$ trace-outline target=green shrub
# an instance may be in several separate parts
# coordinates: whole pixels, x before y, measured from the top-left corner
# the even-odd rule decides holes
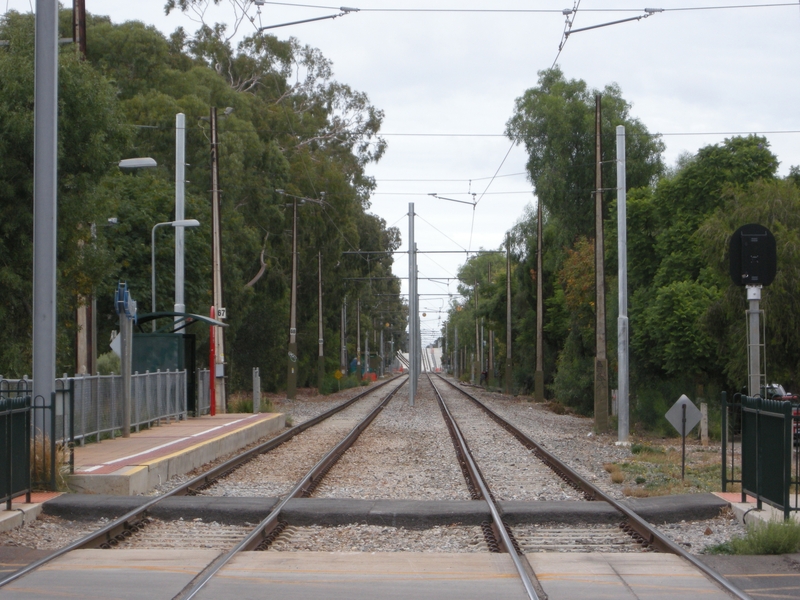
[[[227,412],[232,413],[253,413],[253,407],[252,392],[242,392],[230,395],[227,406]],[[273,412],[272,402],[267,399],[262,398],[261,400],[260,413],[268,413]]]
[[[790,519],[785,521],[773,521],[765,523],[759,522],[749,525],[745,536],[734,538],[728,542],[707,548],[705,553],[714,554],[765,555],[792,554],[800,551],[800,524]]]
[[[113,352],[107,352],[97,357],[97,371],[102,375],[108,375],[112,373],[119,374],[121,371],[121,366],[120,357]]]
[[[358,379],[354,373],[338,380],[332,375],[325,375],[323,379],[322,386],[319,391],[320,394],[327,395],[342,390],[360,386],[361,385],[368,385],[368,381]]]

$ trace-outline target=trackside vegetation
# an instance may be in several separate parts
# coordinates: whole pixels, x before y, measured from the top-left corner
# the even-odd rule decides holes
[[[778,276],[763,295],[769,377],[793,389],[800,383],[800,307],[796,294],[800,281],[800,168],[791,166],[788,177],[778,177],[779,162],[763,136],[733,137],[682,157],[669,169],[662,161],[663,141],[631,114],[631,106],[615,83],[594,91],[584,81],[567,79],[558,67],[540,72],[538,84],[519,97],[506,129],[508,137],[527,148],[527,172],[543,211],[543,271],[537,272],[537,210],[532,205],[511,230],[513,387],[519,393],[533,392],[536,360],[536,281],[543,281],[544,363],[546,397],[589,416],[593,410],[593,364],[595,353],[594,211],[595,94],[601,94],[604,188],[616,187],[615,126],[625,125],[627,143],[627,217],[631,395],[632,417],[640,426],[672,434],[662,415],[682,393],[709,402],[713,411],[722,390],[739,391],[746,372],[745,331],[745,289],[733,286],[728,275],[727,247],[731,234],[744,223],[760,223],[772,230],[778,242]],[[461,299],[451,302],[447,338],[452,349],[455,327],[461,332],[474,331],[476,315],[496,334],[496,377],[502,377],[506,353],[506,272],[504,256],[481,255],[467,261],[459,271]],[[616,192],[604,193],[606,300],[610,386],[616,388],[617,256]],[[459,343],[474,353],[474,335],[461,333]],[[479,292],[479,308],[475,311],[474,292]],[[505,240],[498,240],[497,249],[505,250]]]

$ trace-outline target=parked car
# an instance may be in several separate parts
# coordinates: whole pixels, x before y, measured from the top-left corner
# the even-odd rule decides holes
[[[800,446],[800,399],[797,394],[787,393],[781,384],[775,383],[771,383],[762,388],[762,397],[776,400],[792,402],[793,408],[793,432],[794,446]]]

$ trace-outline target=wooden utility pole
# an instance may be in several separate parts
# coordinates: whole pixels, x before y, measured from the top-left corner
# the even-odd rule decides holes
[[[86,45],[86,17],[85,0],[73,0],[73,42],[75,43],[81,59],[85,59],[87,50]]]
[[[544,402],[543,350],[543,280],[542,267],[543,263],[542,252],[543,213],[541,200],[537,198],[537,270],[536,274],[537,284],[537,313],[536,320],[537,326],[536,349],[536,366],[534,382],[534,393],[536,402]]]
[[[211,185],[212,231],[212,277],[213,303],[216,308],[216,317],[219,321],[226,316],[222,297],[221,235],[221,208],[219,182],[217,115],[216,107],[211,107],[210,114],[211,142]],[[226,403],[224,369],[225,361],[223,327],[214,327],[215,347],[215,371],[210,374],[214,379],[216,392],[217,412],[224,413],[226,408]]]
[[[601,94],[596,94],[596,165],[595,188],[595,226],[596,232],[595,243],[596,289],[596,354],[594,374],[594,407],[595,429],[599,432],[605,432],[608,428],[608,409],[609,401],[606,326],[604,260],[603,221],[603,211],[602,194],[603,190],[602,171],[601,122]]]

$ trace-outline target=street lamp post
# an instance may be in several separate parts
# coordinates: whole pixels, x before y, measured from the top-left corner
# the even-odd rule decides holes
[[[175,228],[196,227],[200,225],[199,221],[195,219],[183,219],[174,221],[158,223],[153,226],[151,233],[151,312],[156,313],[156,279],[155,246],[155,233],[157,228],[165,226],[171,226]],[[156,322],[154,318],[152,322],[152,331],[156,332]]]

